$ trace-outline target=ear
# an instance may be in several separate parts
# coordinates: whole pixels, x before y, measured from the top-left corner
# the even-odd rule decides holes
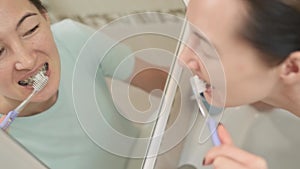
[[[300,51],[296,51],[296,52],[291,53],[287,59],[281,64],[281,67],[280,76],[284,83],[288,84],[299,83],[300,81]]]

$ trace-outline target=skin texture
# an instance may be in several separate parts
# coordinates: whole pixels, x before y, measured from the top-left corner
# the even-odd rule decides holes
[[[241,1],[237,0],[228,3],[215,0],[209,1],[205,0],[203,1],[191,1],[187,13],[190,23],[203,32],[208,36],[213,44],[217,47],[226,78],[226,89],[227,95],[226,102],[226,106],[234,106],[251,103],[264,99],[272,92],[274,86],[280,78],[277,75],[277,68],[268,68],[259,57],[258,52],[245,41],[238,36],[237,31],[241,24],[243,19],[246,15],[246,10]],[[211,82],[210,76],[214,76],[214,72],[209,64],[215,61],[204,56],[200,56],[205,63],[201,62],[198,56],[189,49],[186,48],[181,56],[181,58],[193,71],[196,74],[207,82]],[[206,99],[211,102],[212,102],[211,94],[205,92]],[[217,92],[218,89],[218,84],[212,84]],[[225,9],[224,12],[216,12]],[[241,91],[243,91],[244,95],[240,95]],[[208,20],[207,18],[213,18]]]
[[[208,151],[203,160],[203,165],[212,165],[217,169],[266,169],[267,165],[266,161],[262,158],[249,153],[243,150],[236,147],[231,139],[231,138],[228,132],[222,124],[221,123],[218,127],[218,134],[222,145],[220,146],[215,147]]]
[[[215,47],[219,54],[219,60],[225,73],[226,93],[225,107],[256,103],[260,102],[260,105],[266,105],[285,109],[300,117],[300,99],[299,95],[300,87],[300,51],[295,51],[289,54],[283,62],[275,66],[270,66],[262,59],[263,55],[239,34],[249,16],[247,12],[247,5],[245,1],[239,0],[224,1],[220,0],[190,0],[187,11],[187,17],[190,24],[197,28],[199,32],[203,32]],[[266,169],[267,165],[264,159],[240,149],[234,145],[230,136],[222,124],[218,128],[218,133],[222,143],[220,146],[212,148],[206,155],[202,165],[212,165],[216,169]],[[194,41],[190,41],[189,47],[185,47],[180,57],[181,61],[185,63],[195,74],[208,83],[212,83],[213,89],[207,90],[204,94],[205,98],[212,104],[216,104],[213,98],[214,94],[220,91],[218,84],[213,84],[211,77],[216,75],[214,69],[211,65],[214,60],[204,55],[196,55],[195,49],[188,48],[196,44],[201,47],[201,42]],[[191,33],[191,37],[196,35]]]
[[[0,112],[7,112],[15,107],[31,93],[32,88],[19,85],[18,81],[23,80],[36,73],[46,61],[49,65],[49,69],[48,73],[49,79],[47,86],[33,98],[31,103],[24,110],[20,115],[29,115],[38,113],[47,109],[54,103],[56,99],[60,76],[60,64],[58,52],[54,42],[50,28],[50,23],[47,14],[39,12],[36,7],[26,0],[20,0],[16,1],[8,0],[0,0],[0,17],[2,21],[0,24],[0,43],[1,51],[0,60],[0,72],[1,76],[0,93]]]
[[[31,76],[36,74],[45,63],[48,63],[49,67],[47,74],[49,78],[48,83],[44,89],[36,95],[26,107],[18,116],[30,116],[44,111],[51,107],[56,101],[60,78],[60,61],[58,52],[50,28],[50,21],[46,12],[40,11],[28,0],[0,0],[0,18],[2,19],[0,25],[0,78],[0,113],[5,114],[19,105],[32,91],[32,87],[18,85],[19,80],[24,80]],[[141,60],[136,60],[134,70],[135,77],[131,77],[130,83],[148,92],[157,89],[162,90],[168,75],[166,68],[159,68]],[[148,69],[141,72],[141,68],[146,68],[149,67],[153,67],[153,69]]]
[[[226,98],[225,107],[237,106],[245,104],[250,104],[258,102],[263,102],[271,106],[285,109],[300,117],[300,108],[299,106],[300,96],[294,94],[299,92],[300,86],[300,75],[299,71],[300,65],[300,51],[291,52],[282,63],[276,66],[270,66],[265,62],[261,53],[244,39],[242,39],[239,33],[248,17],[247,7],[243,0],[233,0],[228,3],[218,0],[200,0],[202,1],[191,0],[188,7],[187,16],[190,24],[206,35],[219,53],[219,61],[222,64],[220,69],[224,70],[226,87]],[[195,44],[191,44],[185,48],[180,56],[181,61],[185,63],[194,73],[207,82],[211,83],[210,77],[216,75],[212,66],[215,61],[203,55],[198,56],[191,48]],[[212,92],[205,92],[204,95],[209,102],[213,103]],[[218,93],[219,88],[218,84],[213,83],[215,93]],[[218,12],[222,9],[222,13]]]

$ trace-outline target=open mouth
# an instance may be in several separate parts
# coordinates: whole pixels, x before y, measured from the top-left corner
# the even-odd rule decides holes
[[[206,89],[208,90],[212,90],[213,88],[213,86],[211,84],[207,83],[206,84]]]
[[[32,86],[34,81],[34,78],[37,74],[42,73],[43,73],[45,76],[47,72],[49,67],[48,68],[48,63],[45,63],[35,75],[33,75],[26,79],[22,80],[21,80],[17,83],[22,86]]]
[[[206,90],[205,91],[205,92],[210,93],[214,88],[211,84],[205,81],[204,80]]]

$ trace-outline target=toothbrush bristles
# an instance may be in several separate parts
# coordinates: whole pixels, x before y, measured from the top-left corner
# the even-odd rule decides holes
[[[39,91],[43,89],[46,85],[48,81],[48,77],[46,76],[41,72],[37,74],[34,78],[34,80],[33,87],[35,91]]]
[[[200,79],[199,78],[199,77],[195,75],[196,76],[191,77],[190,81],[193,89],[195,93],[196,95],[197,93],[197,96],[201,93],[205,91],[206,89],[206,83]]]
[[[33,85],[33,89],[34,89],[32,93],[15,109],[15,112],[20,113],[29,102],[34,95],[45,87],[48,81],[48,76],[45,75],[41,72],[36,75],[35,74]]]

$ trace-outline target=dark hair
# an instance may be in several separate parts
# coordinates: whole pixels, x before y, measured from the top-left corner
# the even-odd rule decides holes
[[[47,10],[40,0],[28,0],[42,13],[48,12],[47,11]]]
[[[299,9],[300,1],[290,1],[295,4],[282,2],[285,0],[245,0],[248,4],[249,8],[248,13],[248,17],[244,26],[242,30],[242,36],[256,48],[262,54],[263,58],[270,66],[274,66],[279,64],[283,62],[289,55],[291,53],[295,51],[300,51],[300,11]]]

